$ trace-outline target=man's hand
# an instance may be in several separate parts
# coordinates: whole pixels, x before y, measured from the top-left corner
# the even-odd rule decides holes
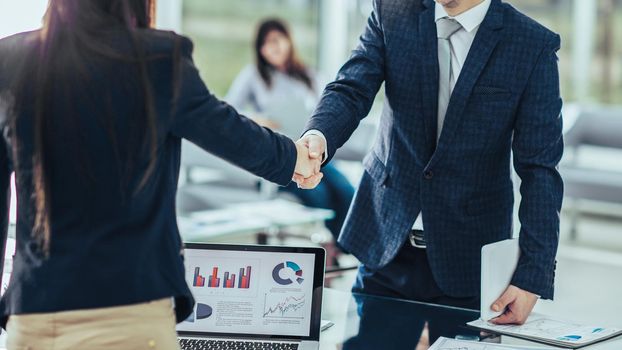
[[[314,189],[321,181],[323,175],[320,171],[322,160],[326,147],[325,143],[322,137],[315,135],[307,135],[296,142],[296,146],[298,150],[299,160],[297,163],[296,172],[293,179],[298,185],[299,188],[306,189]],[[314,167],[312,175],[307,176],[298,170],[298,162],[304,163],[305,152],[308,162]]]
[[[491,320],[492,323],[497,324],[516,324],[520,325],[524,324],[530,314],[538,299],[537,295],[521,289],[512,285],[510,285],[499,299],[492,304],[491,309],[496,312],[506,309],[503,314]]]
[[[323,157],[325,153],[326,149],[326,145],[324,139],[320,136],[312,134],[309,134],[297,141],[306,146],[309,150],[309,154],[310,158],[317,159],[323,162]]]
[[[321,161],[318,159],[312,158],[310,157],[308,148],[301,142],[297,142],[296,145],[297,155],[297,159],[295,168],[295,172],[293,178],[299,185],[299,188],[301,183],[319,183],[323,175],[320,173]]]

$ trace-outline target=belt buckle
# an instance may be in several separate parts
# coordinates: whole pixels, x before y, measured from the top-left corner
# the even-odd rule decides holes
[[[414,247],[420,249],[426,249],[427,245],[426,246],[425,241],[423,241],[423,244],[417,242],[417,240],[415,237],[414,231],[413,233],[411,230],[411,233],[409,235],[410,244]]]

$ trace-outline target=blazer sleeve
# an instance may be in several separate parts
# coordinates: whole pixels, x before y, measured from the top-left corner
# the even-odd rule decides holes
[[[10,160],[8,156],[8,148],[6,144],[5,139],[2,134],[0,136],[0,245],[0,277],[4,272],[4,259],[8,234],[10,205],[11,191],[10,181],[12,172],[11,169]],[[3,134],[5,128],[2,128],[2,133]]]
[[[513,146],[514,167],[521,179],[520,191],[522,198],[519,211],[519,218],[521,223],[520,236],[521,256],[515,273],[513,277],[512,284],[520,288],[539,295],[545,299],[552,299],[554,294],[555,259],[559,238],[560,213],[563,194],[563,182],[557,168],[563,152],[562,120],[561,113],[562,101],[559,88],[559,76],[556,53],[560,46],[559,35],[554,35],[541,52],[521,99],[515,123]]]
[[[8,71],[6,59],[7,45],[7,41],[3,40],[0,44],[0,278],[4,274],[4,260],[7,240],[10,215],[11,182],[12,166],[8,151],[12,150],[8,145],[5,137],[6,127],[8,120],[8,107],[6,103],[3,99],[4,92],[8,89],[8,80],[7,75]]]
[[[177,137],[185,138],[208,152],[269,181],[285,186],[290,183],[294,173],[297,156],[297,152],[293,141],[266,128],[261,127],[251,120],[239,114],[233,107],[219,100],[211,94],[201,79],[192,59],[192,44],[190,40],[183,38],[178,97],[169,129],[171,134]]]
[[[371,108],[377,93],[385,78],[385,52],[384,35],[380,18],[380,0],[374,0],[372,12],[368,19],[366,27],[350,57],[337,74],[336,80],[326,86],[316,109],[307,124],[303,135],[310,130],[319,130],[327,140],[328,149],[326,162],[334,156],[336,150],[346,142],[358,126],[361,120],[367,116]]]

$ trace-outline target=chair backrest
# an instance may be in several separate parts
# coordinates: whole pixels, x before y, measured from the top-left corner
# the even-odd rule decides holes
[[[258,181],[257,177],[209,153],[190,142],[183,140],[182,147],[181,166],[187,169],[195,167],[213,169],[223,174],[223,180],[217,182],[223,185],[227,185],[240,188],[252,188],[256,190],[256,185]]]
[[[363,159],[371,149],[376,136],[378,127],[376,123],[364,120],[354,132],[349,139],[335,154],[334,159],[337,160],[353,161],[362,162]]]
[[[565,142],[567,146],[574,147],[585,145],[622,149],[622,106],[609,107],[601,106],[591,106],[589,107],[581,107],[574,125],[569,129],[565,136]]]

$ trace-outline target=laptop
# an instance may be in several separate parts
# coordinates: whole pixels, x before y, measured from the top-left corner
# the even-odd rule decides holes
[[[325,262],[325,251],[321,248],[313,248],[210,244],[186,243],[185,254],[186,280],[194,295],[196,303],[192,315],[176,326],[182,350],[206,349],[252,349],[315,350],[319,348],[322,297]]]

